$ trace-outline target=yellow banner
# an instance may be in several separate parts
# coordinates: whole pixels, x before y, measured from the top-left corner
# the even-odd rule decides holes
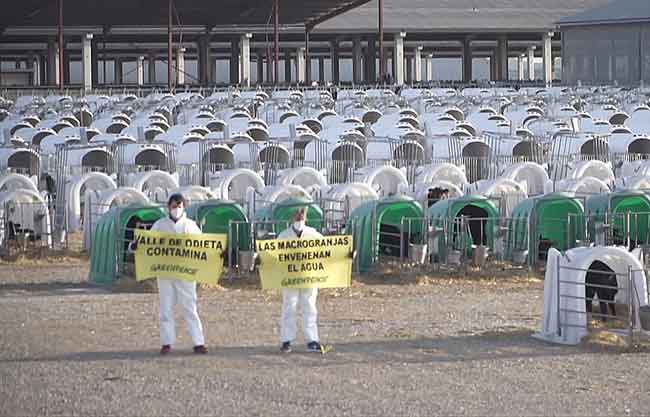
[[[157,278],[193,281],[210,284],[216,284],[223,273],[223,261],[222,254],[226,247],[227,239],[227,234],[181,234],[154,232],[141,230],[135,230],[135,237],[137,245],[135,254],[136,274],[136,280],[140,281]]]
[[[351,235],[336,235],[319,238],[280,240],[269,240],[257,241],[257,250],[261,262],[259,269],[263,289],[296,288],[332,288],[349,287],[351,282],[352,260],[350,255],[353,249]]]

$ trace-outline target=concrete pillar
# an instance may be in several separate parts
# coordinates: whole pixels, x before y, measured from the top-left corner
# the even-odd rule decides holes
[[[337,85],[340,81],[340,77],[339,54],[339,46],[338,41],[333,41],[330,43],[331,57],[332,83]]]
[[[137,59],[136,63],[137,67],[136,69],[137,75],[137,82],[138,86],[143,86],[144,84],[144,56],[139,56]]]
[[[433,54],[429,54],[426,59],[426,81],[432,81],[433,79]]]
[[[35,80],[34,73],[34,56],[30,53],[26,61],[26,69],[30,69],[32,73],[31,81],[31,85],[34,85]]]
[[[423,47],[422,46],[418,46],[415,50],[415,55],[414,59],[415,63],[415,71],[414,80],[416,83],[422,81],[422,51]]]
[[[259,84],[263,84],[264,80],[264,55],[262,52],[258,52],[257,55],[257,83]]]
[[[527,52],[528,56],[527,60],[528,62],[529,80],[533,82],[536,78],[535,77],[535,64],[534,66],[535,51],[536,47],[534,46],[530,46]]]
[[[300,83],[304,83],[306,80],[306,69],[305,48],[301,47],[296,50],[296,59],[295,63],[297,82]]]
[[[53,79],[56,84],[53,85],[59,85],[61,80],[62,75],[61,72],[60,57],[58,43],[56,44],[55,50],[54,63],[55,67],[54,71],[55,75]]]
[[[463,52],[462,61],[462,78],[463,82],[470,82],[472,79],[472,59],[471,38],[465,38],[462,43],[462,54]]]
[[[250,40],[252,37],[252,33],[247,33],[241,36],[240,42],[241,62],[241,84],[246,87],[250,87],[251,83],[251,69],[250,46]]]
[[[524,63],[525,55],[521,55],[517,57],[517,65],[518,63],[517,72],[518,80],[521,81],[525,80],[524,79],[525,69]]]
[[[366,62],[365,66],[366,74],[365,80],[368,82],[375,82],[377,75],[376,76],[377,70],[376,64],[377,54],[377,46],[374,37],[368,38],[367,52],[365,62]]]
[[[82,57],[83,81],[84,91],[88,92],[92,90],[93,85],[92,70],[92,44],[91,44],[93,37],[93,33],[88,33],[82,36]]]
[[[496,63],[495,67],[496,71],[496,80],[501,81],[508,81],[508,44],[507,37],[504,35],[498,37],[497,43],[496,56]]]
[[[406,56],[408,57],[405,57],[405,82],[410,85],[413,81],[413,67],[414,59],[411,57]]]
[[[362,83],[363,79],[362,72],[362,50],[361,41],[359,38],[355,38],[353,41],[352,59],[353,69],[353,82],[356,84]]]
[[[325,81],[325,71],[324,58],[323,56],[319,56],[318,59],[319,77],[319,81],[322,85]]]
[[[303,64],[304,72],[303,70],[304,77],[301,82],[305,83],[307,85],[311,85],[311,83],[314,78],[312,72],[312,53],[313,49],[307,41],[305,48],[304,46],[302,49],[302,54]]]
[[[209,59],[208,63],[209,71],[208,79],[210,83],[215,83],[217,74],[216,73],[216,58],[213,56],[209,55],[208,57]]]
[[[285,81],[287,84],[291,84],[292,80],[292,76],[291,55],[291,51],[287,48],[284,52],[284,57],[285,77]]]
[[[239,77],[240,73],[239,69],[240,65],[239,58],[240,53],[239,49],[240,41],[239,39],[237,40],[232,40],[231,43],[230,71],[230,84],[239,84],[240,80]]]
[[[404,60],[404,39],[407,33],[401,32],[395,35],[394,44],[393,63],[394,71],[394,80],[397,85],[403,85],[405,81]]]
[[[47,55],[45,55],[41,54],[42,55],[39,55],[40,60],[39,70],[40,68],[39,81],[39,85],[47,85]]]
[[[30,66],[33,70],[33,74],[32,83],[33,86],[39,86],[41,83],[40,74],[41,76],[41,63],[40,56],[38,55],[32,55],[34,56],[30,56],[30,60],[31,64]]]
[[[266,64],[267,62],[266,71],[266,78],[267,82],[272,83],[274,79],[273,76],[274,65],[273,52],[269,49],[266,54]]]
[[[546,86],[552,85],[553,78],[553,70],[552,47],[552,40],[554,33],[552,32],[548,32],[543,35],[542,56],[543,54],[543,72],[544,70],[543,78]]]
[[[92,85],[97,86],[99,83],[99,44],[97,40],[93,39],[91,43],[91,63],[92,81]]]
[[[48,46],[47,71],[48,69],[47,84],[50,85],[58,85],[58,67],[59,69],[58,60],[58,50],[56,42],[52,39],[48,39]]]
[[[197,43],[198,61],[198,77],[201,85],[205,86],[210,83],[210,67],[209,58],[210,36],[205,34],[199,38]]]
[[[496,80],[496,75],[498,71],[496,67],[496,60],[497,52],[495,48],[490,55],[489,58],[489,78],[492,82]]]
[[[64,72],[63,76],[64,84],[70,84],[70,67],[71,59],[70,54],[66,53],[64,56],[64,66],[63,70]]]
[[[120,85],[123,84],[123,71],[122,62],[121,58],[115,58],[114,61],[114,84]]]
[[[185,84],[185,67],[184,54],[186,50],[185,48],[178,48],[176,56],[176,86],[180,86]]]
[[[378,48],[378,55],[383,54],[383,63],[379,55],[379,69],[378,73],[379,73],[378,77],[381,78],[382,68],[383,68],[384,77],[387,77],[389,75],[394,78],[394,65],[391,59],[391,64],[390,68],[388,64],[391,57],[391,49],[384,43],[383,53],[379,47]],[[381,83],[384,83],[385,80],[380,80]]]
[[[152,52],[148,57],[148,80],[149,84],[155,84],[156,82],[156,58],[155,56]]]

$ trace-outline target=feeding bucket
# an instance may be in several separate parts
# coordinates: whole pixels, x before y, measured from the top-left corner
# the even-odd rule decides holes
[[[448,258],[447,260],[449,265],[460,265],[461,261],[461,251],[457,250],[452,250],[448,252]]]
[[[642,329],[646,331],[650,331],[650,306],[641,306],[639,309],[640,324],[641,324]]]
[[[410,244],[410,248],[409,253],[410,261],[417,264],[424,264],[427,256],[428,250],[427,252],[428,246],[427,244]]]
[[[240,250],[238,260],[238,267],[240,271],[244,271],[249,270],[249,271],[253,268],[254,256],[254,252],[249,250]]]
[[[483,245],[478,245],[473,247],[472,256],[472,262],[473,266],[478,267],[483,266],[488,258],[489,248]]]
[[[528,255],[528,250],[517,250],[513,251],[513,262],[516,264],[524,265],[527,261]]]

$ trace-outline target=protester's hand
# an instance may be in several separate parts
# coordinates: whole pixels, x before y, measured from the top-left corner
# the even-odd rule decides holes
[[[258,266],[259,267],[262,263],[261,257],[256,253],[254,256],[255,256],[254,265]]]
[[[138,244],[137,240],[133,240],[129,245],[128,250],[131,252],[135,252],[137,250]]]
[[[357,252],[355,251],[350,251],[348,254],[348,258],[351,259],[355,259],[356,257]]]
[[[223,250],[220,255],[221,260],[222,259],[225,259],[226,255],[226,250]]]

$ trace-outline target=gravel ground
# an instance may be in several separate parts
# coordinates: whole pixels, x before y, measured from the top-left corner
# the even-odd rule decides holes
[[[323,356],[305,353],[302,345],[291,355],[278,354],[279,293],[259,291],[249,284],[200,291],[199,304],[210,353],[204,357],[190,354],[191,344],[179,316],[177,350],[169,357],[159,358],[157,294],[112,293],[85,283],[87,265],[81,260],[67,260],[65,265],[0,265],[0,414],[10,416],[26,415],[127,415],[148,416],[243,415],[247,416],[362,415],[635,415],[650,414],[650,350],[642,347],[632,351],[592,344],[570,347],[546,344],[530,337],[538,326],[544,285],[537,280],[502,278],[497,281],[443,278],[414,281],[393,279],[383,284],[376,278],[342,291],[322,291],[319,300],[321,338],[335,349]]]

